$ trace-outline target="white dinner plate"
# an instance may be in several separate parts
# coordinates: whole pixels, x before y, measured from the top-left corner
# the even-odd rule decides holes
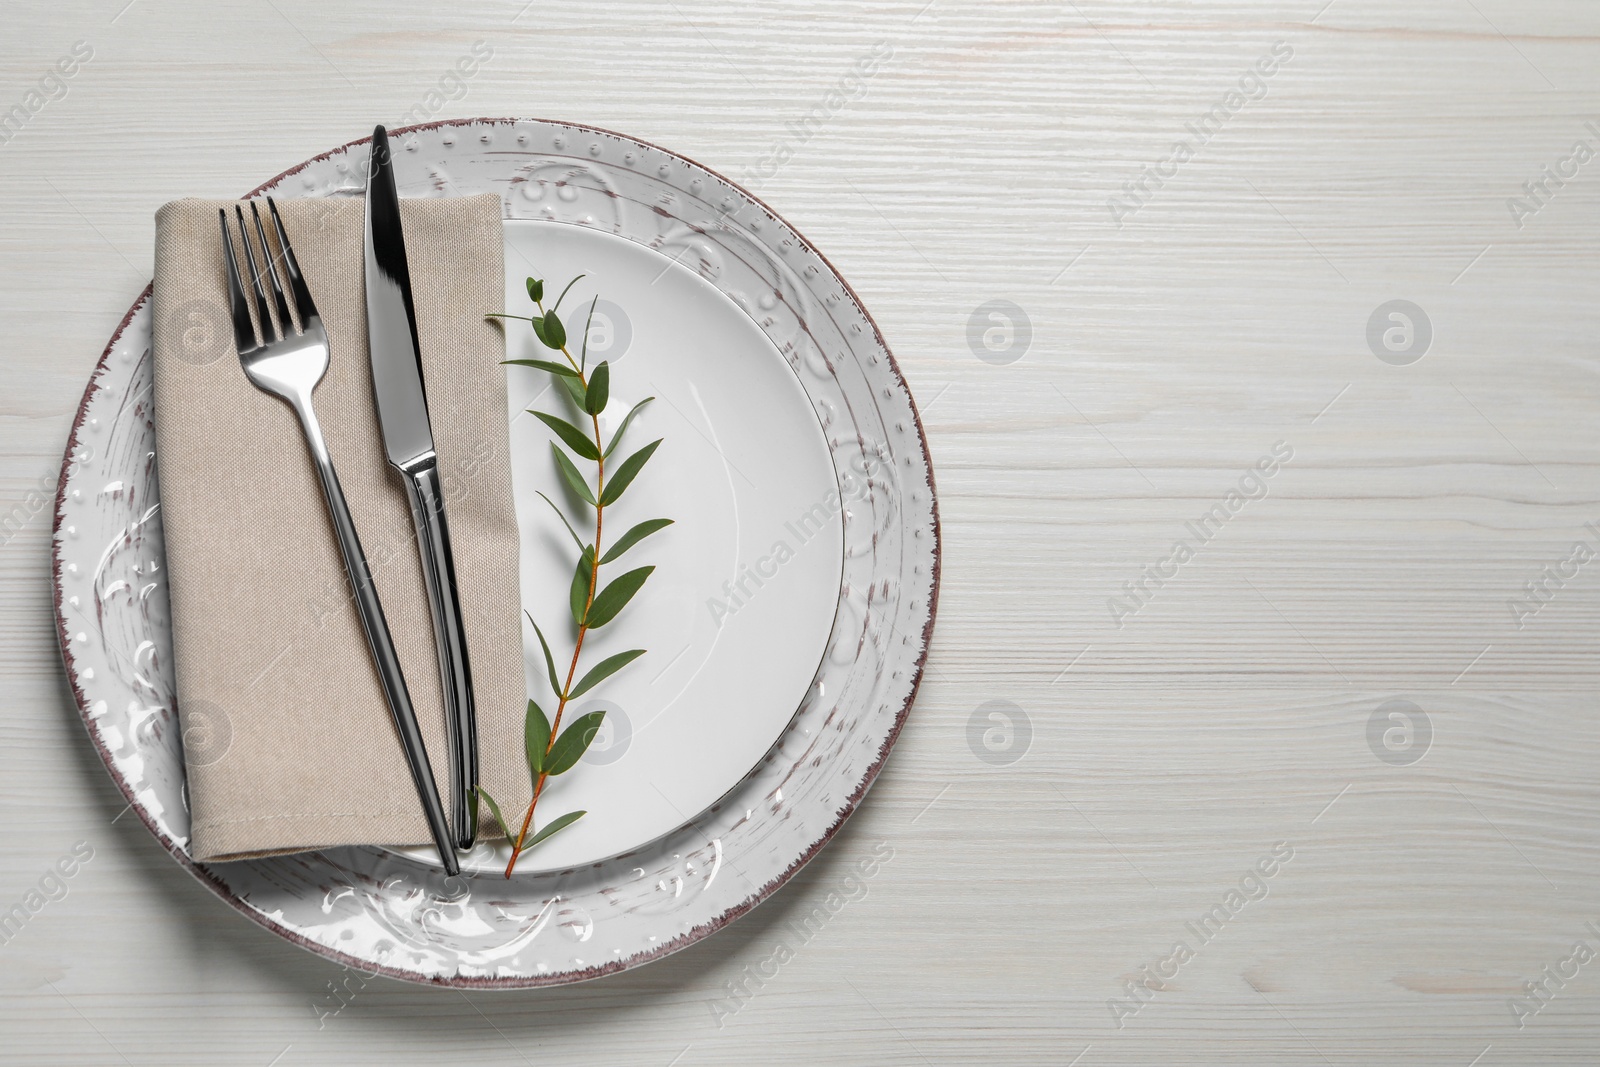
[[[617,621],[587,637],[579,671],[614,653],[645,646],[647,654],[570,706],[565,719],[604,709],[603,730],[575,770],[549,780],[539,802],[539,826],[567,811],[584,810],[584,818],[522,856],[515,870],[523,875],[595,862],[636,849],[687,822],[732,789],[774,744],[795,714],[818,668],[836,612],[843,560],[842,501],[826,441],[800,381],[767,335],[727,296],[689,268],[638,243],[588,228],[516,219],[505,224],[506,310],[529,315],[525,278],[544,278],[550,299],[581,274],[561,307],[577,352],[588,327],[590,361],[612,363],[612,398],[600,421],[607,441],[635,402],[654,397],[633,421],[615,460],[657,438],[663,442],[623,497],[605,511],[611,541],[636,522],[665,516],[675,523],[627,554],[626,567],[655,565],[651,578]],[[542,626],[564,673],[574,636],[566,601],[578,550],[540,492],[561,504],[580,533],[589,537],[593,512],[565,492],[549,446],[556,438],[529,408],[574,417],[563,395],[543,370],[507,367],[513,486],[520,532],[523,606]],[[530,625],[524,635],[527,690],[553,715],[544,655]],[[527,323],[508,320],[507,359],[550,359]],[[461,859],[465,868],[491,873],[506,868],[509,844],[482,844]],[[526,804],[526,794],[496,798],[510,818]],[[431,847],[403,850],[421,862],[438,863]]]
[[[715,173],[658,147],[607,131],[543,120],[453,120],[394,132],[397,181],[403,196],[499,194],[514,252],[527,238],[548,284],[593,267],[596,287],[631,319],[610,318],[610,345],[633,333],[617,364],[621,390],[659,395],[636,439],[664,438],[659,456],[620,506],[680,522],[634,550],[663,568],[623,619],[650,653],[600,691],[626,712],[630,738],[610,737],[562,783],[562,800],[607,803],[602,782],[632,788],[612,767],[674,764],[656,813],[629,798],[590,826],[612,840],[574,834],[561,847],[600,858],[549,871],[532,864],[511,880],[471,869],[458,878],[388,849],[362,847],[207,865],[191,860],[180,720],[175,708],[155,447],[148,289],[117,328],[86,388],[64,459],[56,506],[52,577],[62,658],[90,738],[132,811],[181,864],[240,913],[291,942],[363,972],[460,987],[536,987],[590,979],[656,959],[717,931],[771,895],[832,838],[874,781],[907,718],[926,657],[938,589],[939,537],[931,464],[911,396],[895,362],[855,295],[820,254],[763,204]],[[251,192],[282,197],[359,196],[369,144],[363,138],[305,162]],[[775,568],[763,540],[829,479],[838,487],[838,525]],[[517,421],[515,482],[524,537],[543,538],[551,529],[522,509],[528,485],[549,477],[536,458],[538,429],[529,415]],[[705,599],[746,565],[772,574],[713,630]],[[546,553],[526,551],[525,601],[558,610]],[[694,761],[720,743],[690,725],[704,714],[737,734],[701,782]],[[687,322],[720,349],[695,352],[661,335]],[[661,272],[662,297],[637,293],[635,272],[648,263]],[[744,685],[764,695],[744,722],[729,695]],[[533,370],[516,369],[517,406],[539,387]],[[776,621],[790,604],[802,617]]]

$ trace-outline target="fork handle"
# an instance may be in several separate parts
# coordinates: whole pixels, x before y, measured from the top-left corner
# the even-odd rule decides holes
[[[355,526],[311,404],[308,398],[294,405],[299,413],[322,486],[361,623],[435,844],[447,875],[459,875],[459,864],[419,726],[377,592]]]

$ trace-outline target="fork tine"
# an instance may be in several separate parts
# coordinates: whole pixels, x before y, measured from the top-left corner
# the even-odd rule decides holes
[[[270,244],[264,231],[256,200],[252,200],[251,205],[254,224],[266,263],[267,273],[274,300],[280,332],[286,338],[293,327],[284,293],[281,287]]]
[[[235,209],[254,295],[261,336],[264,344],[276,342],[279,338],[274,329],[259,270],[249,236],[248,226],[244,219],[241,206],[236,204]]]
[[[232,233],[227,221],[225,209],[218,208],[227,277],[230,311],[238,353],[243,354],[254,350],[259,344],[243,289],[236,259]]]
[[[267,200],[284,262],[285,272],[295,297],[296,305],[302,328],[321,319],[302,275],[274,200],[270,195]]]

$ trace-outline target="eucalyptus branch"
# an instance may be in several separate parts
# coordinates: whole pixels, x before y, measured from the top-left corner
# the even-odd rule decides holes
[[[583,429],[557,414],[528,409],[555,433],[551,446],[558,471],[573,495],[593,509],[593,540],[586,545],[560,506],[542,493],[580,549],[569,592],[569,609],[576,627],[574,647],[563,678],[558,675],[548,641],[531,614],[527,615],[539,640],[556,706],[552,720],[530,696],[524,723],[524,751],[532,782],[532,796],[515,837],[498,804],[480,786],[478,791],[512,841],[512,853],[504,874],[509,879],[521,854],[582,817],[585,811],[568,812],[534,832],[535,809],[550,777],[570,771],[592,742],[604,721],[604,710],[582,715],[562,733],[563,716],[571,702],[645,653],[639,648],[606,657],[578,679],[578,669],[587,634],[613,620],[639,590],[655,568],[648,566],[628,571],[601,588],[599,571],[646,537],[672,523],[670,519],[651,519],[631,527],[608,552],[602,552],[606,511],[626,490],[661,443],[659,438],[621,461],[608,474],[607,461],[638,411],[653,397],[639,402],[627,413],[608,444],[603,438],[599,418],[610,399],[610,368],[606,361],[587,371],[588,323],[578,359],[569,350],[565,328],[557,314],[561,301],[582,276],[572,279],[548,311],[543,304],[543,280],[527,278],[527,292],[540,313],[536,317],[496,313],[493,318],[529,321],[538,340],[565,360],[515,359],[504,363],[532,367],[550,374],[561,384],[583,418]],[[595,463],[595,481],[592,489],[576,463],[584,461]],[[595,306],[593,301],[588,315],[591,324]]]

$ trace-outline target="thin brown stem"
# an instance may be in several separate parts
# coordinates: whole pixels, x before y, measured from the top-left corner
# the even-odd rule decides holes
[[[597,413],[591,416],[596,450],[601,453],[597,466],[594,549],[584,612],[585,618],[596,594],[603,530],[603,500],[605,472],[604,450]],[[588,628],[587,623],[579,623],[574,650],[562,688],[546,745],[545,756],[549,755],[557,738]],[[512,854],[505,871],[505,878],[510,878],[531,829],[535,809],[548,777],[547,773],[541,772],[537,779],[521,828],[513,844]],[[575,369],[578,365],[564,345],[561,351]],[[580,370],[580,380],[587,389],[588,382]]]

